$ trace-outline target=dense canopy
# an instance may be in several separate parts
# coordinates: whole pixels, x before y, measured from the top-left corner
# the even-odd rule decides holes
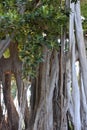
[[[3,95],[3,100],[0,104],[0,130],[87,130],[87,82],[87,68],[85,48],[85,43],[87,44],[86,38],[87,36],[87,0],[81,0],[81,4],[79,0],[4,0],[0,0],[0,83],[1,87],[0,96]],[[4,116],[4,106],[6,108],[5,119]],[[15,105],[14,101],[16,98],[17,104]],[[27,94],[29,89],[30,96]],[[78,63],[77,68],[75,67]]]

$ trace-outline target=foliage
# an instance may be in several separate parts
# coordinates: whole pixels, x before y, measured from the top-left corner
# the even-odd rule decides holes
[[[5,59],[6,58],[9,58],[10,57],[10,53],[8,48],[7,48],[3,55]]]
[[[12,75],[11,80],[11,94],[13,98],[14,99],[17,93],[16,94],[17,90],[16,82],[14,76],[15,75]]]
[[[81,10],[82,16],[86,17],[85,18],[84,23],[83,21],[83,26],[84,32],[87,32],[87,1],[85,0],[83,2],[82,0],[81,6]]]
[[[57,48],[58,50],[58,46],[57,39],[60,34],[61,27],[65,25],[68,21],[68,15],[66,15],[70,12],[65,11],[64,5],[63,3],[61,7],[60,4],[60,2],[56,0],[55,1],[51,0],[43,0],[36,2],[38,1],[32,0],[5,0],[0,2],[0,11],[1,9],[0,16],[0,38],[2,39],[7,35],[11,35],[11,34],[13,31],[15,35],[14,40],[18,42],[19,44],[19,52],[22,62],[23,60],[24,66],[24,74],[27,75],[29,74],[34,75],[38,64],[43,61],[42,50],[42,49],[44,45],[48,47],[50,49]],[[43,36],[43,32],[45,35],[47,36]]]

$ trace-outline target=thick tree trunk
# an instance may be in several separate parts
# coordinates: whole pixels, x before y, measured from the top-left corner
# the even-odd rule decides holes
[[[86,80],[87,82],[87,66],[86,68],[87,63],[86,56],[84,40],[82,26],[81,20],[80,5],[80,1],[77,1],[76,5],[75,3],[71,3],[70,6],[71,10],[70,19],[70,52],[72,52],[72,61],[71,59],[72,65],[72,96],[73,100],[72,104],[74,109],[73,110],[74,113],[73,114],[74,117],[73,118],[74,126],[75,130],[80,130],[82,126],[82,129],[86,129],[86,124],[83,123],[83,119],[84,119],[86,123],[86,119],[87,121],[85,114],[84,116],[84,111],[86,115],[86,110],[85,108],[87,105],[86,106],[87,95],[86,91],[87,87]],[[79,86],[75,68],[75,58],[76,60],[75,55],[75,42],[77,43],[77,47],[78,51],[80,64],[81,66],[81,70],[80,70],[82,75],[83,85],[82,85],[81,86],[80,92],[79,90],[80,86]],[[81,101],[82,104],[80,106],[80,101]],[[84,128],[83,125],[81,125],[81,123],[84,124]],[[80,117],[80,116],[82,116],[81,120]],[[82,99],[80,100],[80,96]],[[82,100],[83,98],[84,100],[83,102]],[[75,29],[75,33],[74,31]],[[76,41],[75,39],[76,37]],[[81,85],[82,83],[81,81]],[[82,112],[81,110],[82,108]]]
[[[71,62],[72,70],[72,94],[73,98],[72,96],[73,99],[74,111],[73,115],[74,113],[74,120],[73,118],[74,122],[74,126],[75,130],[81,130],[81,126],[80,113],[80,95],[78,82],[76,74],[75,63],[75,58],[76,60],[75,55],[75,41],[74,26],[74,20],[75,16],[74,11],[74,6],[75,6],[74,3],[71,4],[70,5],[72,12],[70,15],[70,43],[71,49],[70,47],[72,56]]]
[[[26,101],[27,97],[26,93],[27,91],[27,87],[29,86],[25,86],[28,84],[24,84],[22,77],[22,63],[19,58],[18,53],[18,47],[17,43],[14,43],[10,45],[10,52],[11,56],[10,57],[12,60],[12,72],[14,73],[16,81],[18,93],[18,97],[19,111],[19,129],[21,130],[22,129],[22,125],[20,125],[24,122],[22,121],[25,121],[25,128],[28,128],[29,112],[29,109],[27,105],[27,99]],[[24,111],[27,110],[27,112]],[[15,51],[15,55],[14,53]]]
[[[10,73],[6,73],[5,75],[5,79],[3,81],[3,88],[4,100],[7,110],[7,112],[8,120],[10,124],[9,123],[10,127],[10,130],[17,130],[18,128],[18,119],[19,121],[18,116],[16,109],[12,100],[10,89],[11,89],[11,74]]]
[[[86,99],[87,101],[87,90],[86,92],[87,88],[87,64],[86,53],[84,39],[82,25],[81,19],[80,6],[80,1],[77,1],[76,5],[75,3],[75,21],[76,35],[77,44],[78,48],[79,58],[81,66],[82,77],[83,79],[83,83],[85,91]]]
[[[80,112],[80,94],[78,81],[76,73],[75,62],[75,42],[73,39],[72,50],[72,94],[73,98],[74,110],[74,123],[75,127],[74,125],[75,129],[76,130],[81,130],[81,125]]]
[[[11,72],[15,75],[17,83],[18,93],[19,101],[18,99],[19,103],[19,107],[20,105],[23,110],[23,106],[24,104],[24,108],[27,110],[27,114],[24,109],[21,113],[23,113],[25,122],[25,128],[29,128],[28,127],[29,113],[27,105],[26,104],[26,109],[24,103],[25,102],[27,101],[24,101],[23,86],[22,88],[23,84],[22,77],[21,78],[22,65],[21,61],[19,59],[18,54],[18,50],[17,45],[16,43],[12,43],[10,46],[10,58],[6,59],[5,59],[2,57],[0,61],[0,70],[1,68],[0,74],[1,76],[8,72],[12,73]],[[12,99],[9,98],[11,98],[10,89],[10,88],[7,89],[9,90],[5,90],[4,88],[4,92],[6,91],[7,94],[11,103],[10,102],[9,107],[7,104],[9,103],[7,102],[6,105],[7,109],[9,109],[9,112],[11,107],[12,107],[13,109],[11,109],[13,114],[14,112],[15,114],[15,112],[13,106],[14,104],[13,104]],[[19,121],[15,118],[13,119],[13,117],[14,116],[10,116],[10,120],[16,120],[15,123],[17,120],[17,122]],[[20,101],[21,97],[23,100],[22,99],[20,104]],[[6,101],[5,102],[8,100],[6,100],[6,96],[5,99]],[[10,87],[12,86],[8,86]],[[2,78],[1,79],[2,81]],[[9,82],[10,84],[10,81]],[[5,87],[5,84],[4,85]],[[10,105],[12,105],[12,106],[11,106]],[[12,117],[12,119],[11,118]]]
[[[48,50],[45,46],[44,51],[44,63],[41,63],[41,64],[38,69],[39,70],[38,77],[36,79],[36,83],[35,81],[36,87],[32,88],[33,86],[30,87],[35,91],[32,91],[36,94],[31,96],[35,96],[34,98],[32,97],[33,104],[32,105],[33,110],[32,112],[32,116],[34,119],[32,125],[33,126],[31,130],[53,130],[53,95],[55,86],[58,86],[56,85],[58,82],[58,53],[56,52]],[[40,95],[37,95],[38,94]]]

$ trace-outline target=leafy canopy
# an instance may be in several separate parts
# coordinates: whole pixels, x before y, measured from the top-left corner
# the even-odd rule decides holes
[[[18,0],[1,0],[0,7],[0,39],[2,39],[8,35],[10,36],[14,31],[15,36],[13,40],[18,42],[19,44],[19,54],[21,59],[24,63],[24,75],[28,75],[29,74],[33,76],[35,75],[35,71],[38,64],[43,61],[42,50],[43,46],[45,45],[50,49],[57,48],[58,50],[58,44],[57,39],[60,34],[62,25],[63,26],[65,26],[68,21],[69,11],[64,9],[66,8],[64,6],[64,0],[61,5],[60,7],[60,1],[56,0],[55,1],[53,0]]]

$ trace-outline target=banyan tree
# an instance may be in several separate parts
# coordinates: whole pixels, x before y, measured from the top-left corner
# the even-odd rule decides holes
[[[81,17],[81,8],[85,15],[87,11],[87,4],[86,0],[83,1],[77,0],[49,0],[5,0],[1,0],[0,7],[1,12],[0,13],[0,130],[87,130],[87,69],[86,48],[87,40],[86,42],[87,32],[86,19],[83,24]],[[16,100],[17,104],[14,103],[14,97]],[[27,95],[29,89],[30,96]],[[14,96],[12,93],[13,90]],[[82,1],[82,7],[81,6]]]

